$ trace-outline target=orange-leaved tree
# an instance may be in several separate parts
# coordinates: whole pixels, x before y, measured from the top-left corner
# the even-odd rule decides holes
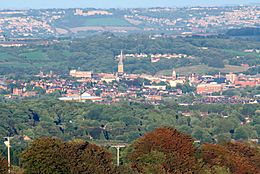
[[[254,166],[255,169],[256,167],[260,174],[260,146],[257,144],[253,143],[231,142],[230,142],[225,144],[225,147],[227,147],[227,149],[239,155],[244,158],[246,158],[247,161],[251,163],[250,164]]]
[[[151,132],[146,134],[133,143],[132,147],[132,151],[129,155],[129,159],[131,163],[132,168],[138,172],[145,173],[152,170],[157,173],[193,173],[197,172],[200,168],[195,156],[196,149],[193,145],[194,140],[191,136],[178,132],[176,129],[168,127],[158,128]]]
[[[259,173],[259,169],[253,162],[249,160],[251,158],[247,158],[250,156],[251,152],[243,152],[241,151],[243,148],[248,150],[248,148],[245,148],[244,145],[233,143],[228,143],[227,145],[209,144],[203,144],[201,147],[201,156],[204,162],[208,165],[212,167],[217,166],[223,166],[229,169],[231,173],[238,174],[255,174]]]

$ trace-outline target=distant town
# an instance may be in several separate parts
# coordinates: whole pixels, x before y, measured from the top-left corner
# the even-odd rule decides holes
[[[232,94],[226,95],[227,91],[257,87],[260,83],[260,74],[248,75],[236,72],[210,74],[196,74],[194,71],[184,75],[172,68],[171,75],[153,75],[145,73],[126,73],[124,66],[124,60],[136,60],[149,59],[151,63],[157,63],[166,59],[182,60],[198,60],[197,55],[189,54],[189,50],[184,53],[180,51],[177,53],[133,53],[121,54],[114,57],[118,62],[117,72],[113,73],[97,73],[90,70],[83,71],[78,69],[71,69],[67,74],[67,78],[62,74],[41,72],[30,81],[20,80],[10,78],[2,78],[0,81],[0,89],[5,98],[11,99],[27,97],[36,97],[40,95],[56,94],[60,100],[67,101],[91,101],[109,104],[123,100],[127,100],[135,102],[158,104],[163,102],[168,99],[173,99],[182,104],[207,103],[255,103],[259,102],[259,94],[239,96]],[[208,36],[216,33],[220,34],[229,29],[247,27],[257,27],[260,23],[260,6],[232,6],[228,7],[202,7],[168,8],[130,9],[110,9],[106,10],[98,9],[53,9],[31,10],[0,10],[0,48],[19,47],[46,46],[60,42],[58,38],[62,36],[78,36],[91,32],[131,33],[135,33],[140,31],[149,33],[149,40],[155,40],[158,38],[178,36],[184,37],[197,35]],[[259,48],[249,48],[243,49],[238,55],[238,52],[231,52],[237,55],[234,59],[242,59],[246,55],[258,56],[260,52]],[[247,69],[257,67],[254,63],[250,65],[245,62],[238,66]],[[178,98],[190,96],[193,96],[192,100],[186,101],[178,101]],[[207,52],[209,48],[203,45],[197,49],[202,52]],[[42,53],[36,51],[36,55]],[[2,54],[4,58],[9,56]]]
[[[70,70],[68,78],[62,78],[57,74],[50,73],[46,74],[42,72],[35,76],[34,80],[28,81],[9,79],[1,79],[0,84],[0,90],[6,99],[14,99],[28,97],[36,97],[40,95],[58,94],[58,99],[63,101],[80,102],[90,101],[105,104],[109,104],[119,102],[123,100],[127,100],[133,102],[137,102],[153,104],[159,104],[168,99],[175,99],[189,95],[193,96],[193,99],[185,102],[178,102],[179,104],[186,105],[191,105],[195,103],[226,103],[235,104],[239,103],[243,104],[248,103],[252,104],[260,102],[260,95],[248,96],[243,97],[234,95],[223,95],[223,92],[234,89],[243,89],[249,87],[256,87],[260,85],[260,75],[250,75],[230,73],[226,74],[204,75],[197,75],[191,72],[190,75],[186,76],[179,75],[174,69],[171,76],[158,75],[154,76],[146,74],[127,74],[124,70],[124,59],[127,57],[132,55],[124,55],[122,51],[119,56],[115,56],[118,61],[118,68],[116,73],[97,73],[90,71]]]
[[[244,27],[255,27],[259,26],[260,20],[260,6],[228,6],[226,7],[197,7],[175,8],[160,8],[138,9],[111,9],[107,10],[97,9],[53,9],[31,10],[0,10],[0,37],[18,38],[21,37],[46,38],[56,36],[73,36],[95,31],[95,32],[106,31],[117,33],[149,32],[156,33],[170,33],[178,35],[183,35],[200,34],[204,35],[224,32],[225,30]]]

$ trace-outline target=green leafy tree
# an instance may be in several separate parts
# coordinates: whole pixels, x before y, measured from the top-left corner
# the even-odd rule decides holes
[[[251,138],[258,138],[257,133],[251,126],[242,126],[238,127],[236,130],[235,128],[234,138],[238,140],[247,140]]]
[[[29,148],[25,150],[22,154],[22,163],[25,173],[29,174],[38,173],[65,173],[72,174],[79,173],[86,174],[93,173],[102,174],[104,173],[111,174],[116,172],[113,166],[112,161],[111,155],[107,152],[101,148],[97,146],[86,142],[78,141],[68,142],[64,142],[58,139],[50,138],[41,138],[34,141],[30,144]]]
[[[36,93],[42,95],[46,93],[46,91],[41,87],[35,87],[34,90]]]
[[[195,127],[193,130],[192,135],[193,137],[199,140],[202,140],[200,141],[204,143],[206,142],[210,142],[208,143],[212,142],[212,138],[208,131],[204,129],[199,127]]]
[[[63,155],[61,149],[62,144],[63,146],[63,142],[61,140],[49,138],[42,138],[34,141],[30,144],[29,148],[25,150],[22,154],[22,160],[21,160],[25,173],[29,174],[40,173],[64,173],[64,174],[68,173],[68,169],[66,165],[66,160]]]

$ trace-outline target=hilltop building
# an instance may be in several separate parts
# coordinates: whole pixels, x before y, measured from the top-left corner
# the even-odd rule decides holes
[[[121,49],[121,54],[119,58],[118,69],[118,74],[120,75],[124,74],[124,68],[123,61],[124,55],[123,57],[123,52]]]
[[[101,15],[107,15],[105,16],[109,15],[113,15],[114,14],[108,11],[102,10],[96,10],[84,11],[81,9],[76,9],[74,15],[84,16],[88,16]]]
[[[70,74],[69,72],[70,76],[78,78],[92,78],[92,72],[90,71],[84,71],[70,70]]]

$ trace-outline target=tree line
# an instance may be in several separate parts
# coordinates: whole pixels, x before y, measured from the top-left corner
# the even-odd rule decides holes
[[[28,145],[33,140],[43,137],[56,137],[67,142],[75,139],[87,140],[97,142],[108,142],[112,141],[119,142],[130,143],[142,136],[146,133],[162,126],[172,126],[182,132],[190,135],[203,143],[216,143],[227,142],[232,140],[242,140],[259,139],[260,133],[259,104],[238,104],[234,105],[230,104],[199,104],[187,106],[179,106],[175,101],[170,100],[159,106],[155,106],[146,104],[134,103],[123,101],[119,103],[111,105],[106,105],[91,103],[78,103],[62,102],[57,100],[40,98],[40,99],[7,100],[3,99],[0,103],[0,137],[4,137],[9,136],[13,137],[12,142],[12,163],[19,164],[19,155]],[[6,148],[2,141],[0,141],[0,151],[6,156]]]
[[[30,174],[35,174],[40,173],[44,174],[53,173],[73,174],[82,173],[91,174],[89,173],[101,174],[105,173],[110,174],[160,174],[184,174],[237,174],[257,174],[260,170],[260,148],[257,144],[246,142],[227,142],[220,144],[213,144],[203,143],[198,145],[191,136],[180,132],[171,127],[160,127],[146,134],[139,138],[122,150],[122,161],[120,166],[116,166],[113,160],[112,155],[108,147],[103,147],[81,140],[75,140],[67,142],[56,138],[46,137],[34,140],[21,154],[21,173]],[[5,173],[7,170],[6,160],[1,157],[0,164],[0,173]]]

